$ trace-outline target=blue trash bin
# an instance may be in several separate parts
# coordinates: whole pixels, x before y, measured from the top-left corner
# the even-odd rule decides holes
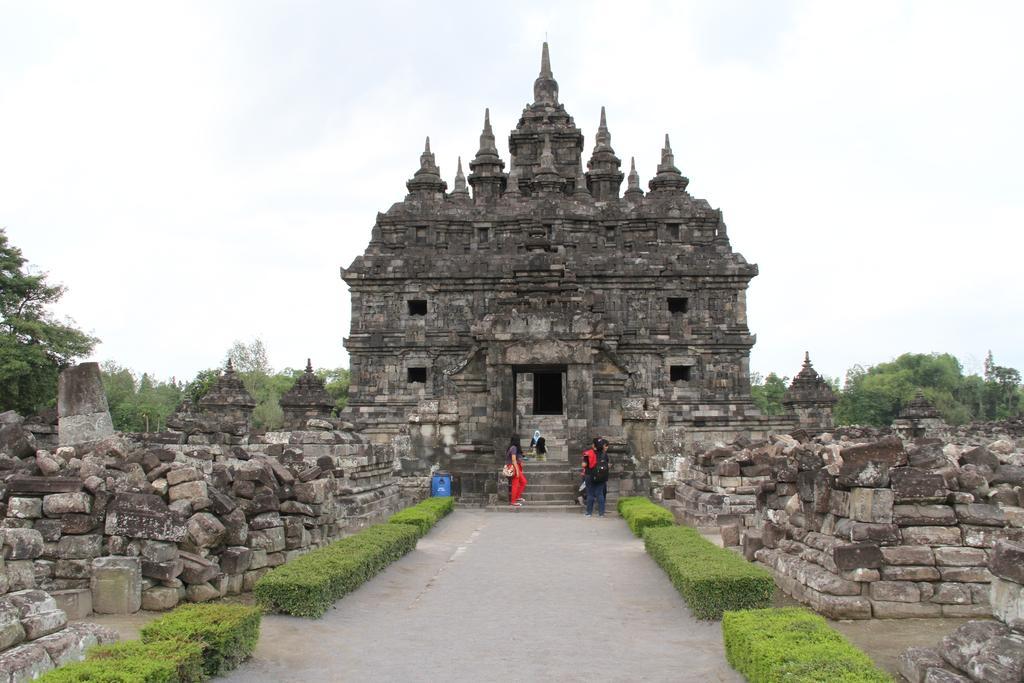
[[[451,497],[451,475],[443,472],[439,472],[432,475],[431,490],[431,497]]]

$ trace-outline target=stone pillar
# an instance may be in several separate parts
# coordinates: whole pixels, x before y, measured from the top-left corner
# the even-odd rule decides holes
[[[98,441],[113,435],[114,431],[98,364],[91,362],[71,367],[60,373],[58,387],[58,420],[59,442],[61,446],[78,444]]]
[[[131,614],[137,612],[141,607],[142,574],[140,560],[136,557],[110,557],[95,558],[92,563],[91,587],[93,611],[99,614]]]

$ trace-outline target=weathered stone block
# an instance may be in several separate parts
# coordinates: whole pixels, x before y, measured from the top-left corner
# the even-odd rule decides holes
[[[204,499],[208,498],[208,487],[206,481],[190,481],[169,488],[168,497],[171,502],[179,501],[183,500]]]
[[[183,572],[184,564],[180,558],[176,558],[172,560],[158,561],[147,560],[143,558],[141,561],[141,572],[144,577],[162,581],[167,581],[176,578]]]
[[[48,671],[54,668],[53,662],[45,648],[35,643],[25,643],[0,654],[0,671],[9,676],[8,681],[30,681],[38,678]]]
[[[91,574],[91,559],[62,559],[55,562],[54,575],[56,578],[77,579],[88,579]]]
[[[246,547],[231,547],[225,549],[221,556],[220,561],[221,569],[226,573],[230,575],[242,574],[249,569],[252,556],[252,550]]]
[[[251,548],[265,550],[269,553],[285,550],[286,544],[285,532],[283,527],[277,527],[275,528],[260,530],[251,530],[249,536],[249,544]]]
[[[872,488],[852,488],[849,493],[850,518],[862,522],[890,524],[893,520],[893,508],[894,500],[892,491],[888,489]]]
[[[1000,508],[995,505],[976,503],[954,506],[957,519],[962,523],[989,526],[1005,526],[1006,522],[1006,516]]]
[[[43,513],[48,517],[57,517],[68,513],[91,514],[92,510],[92,496],[84,492],[76,492],[72,493],[56,493],[45,496],[42,500]]]
[[[934,593],[929,601],[941,604],[967,605],[972,604],[971,590],[969,586],[962,583],[945,582],[934,584]]]
[[[986,642],[976,656],[971,659],[967,669],[969,676],[976,681],[983,681],[987,683],[1019,683],[1024,680],[1024,635],[1011,633],[1006,635],[996,637]]]
[[[325,503],[332,489],[332,480],[326,479],[319,479],[308,482],[302,482],[295,484],[294,489],[296,498],[300,503],[315,504]]]
[[[934,564],[935,560],[932,548],[928,546],[897,546],[880,548],[885,562],[891,565],[929,565]]]
[[[91,590],[87,589],[69,589],[53,591],[50,594],[59,609],[65,612],[69,620],[82,620],[88,617],[92,612],[92,597]]]
[[[908,602],[897,602],[876,600],[872,602],[873,617],[882,619],[891,618],[934,618],[942,615],[942,606],[934,603]],[[873,586],[878,584],[870,584]]]
[[[25,640],[26,635],[24,628],[21,623],[20,611],[10,601],[5,598],[0,598],[0,651],[7,649]]]
[[[883,566],[880,571],[883,580],[900,581],[938,581],[941,577],[938,569],[933,566]]]
[[[209,513],[202,512],[192,515],[187,524],[190,539],[200,548],[210,548],[218,545],[222,540],[225,534],[225,527],[215,516]]]
[[[141,605],[143,610],[158,611],[166,611],[172,609],[178,605],[180,599],[178,590],[174,588],[163,586],[155,586],[145,590],[141,593]]]
[[[8,500],[6,516],[11,518],[22,519],[37,519],[42,517],[42,502],[40,498],[20,497],[12,497]]]
[[[17,609],[28,640],[34,640],[59,630],[67,623],[67,618],[64,612],[59,609],[54,599],[44,591],[36,589],[29,589],[10,593],[4,598]]]
[[[900,542],[901,539],[899,527],[893,524],[874,523],[852,522],[849,526],[849,540],[857,542],[862,541],[871,541],[883,545],[892,545]]]
[[[167,481],[169,486],[175,486],[189,482],[198,481],[204,481],[204,474],[198,469],[190,467],[170,468],[166,473],[164,477]]]
[[[893,508],[894,521],[901,526],[938,526],[955,525],[957,520],[953,507],[947,505],[897,504]]]
[[[901,467],[890,470],[891,487],[897,502],[944,502],[948,492],[945,480],[941,474],[913,467]]]
[[[963,671],[967,671],[971,660],[979,654],[985,643],[994,638],[1006,635],[1008,631],[1007,627],[999,622],[989,621],[972,621],[958,627],[954,632],[943,638],[940,652],[945,660],[954,667]]]
[[[204,602],[222,597],[220,591],[209,583],[201,583],[199,584],[189,584],[186,588],[186,599],[190,602]]]
[[[963,543],[960,528],[955,526],[914,526],[902,528],[902,534],[903,542],[908,545],[949,546],[958,546]]]
[[[988,560],[986,552],[982,549],[966,547],[940,547],[934,549],[935,563],[939,565],[950,566],[984,566]]]
[[[56,557],[63,560],[76,559],[90,559],[98,557],[103,554],[103,536],[99,534],[91,534],[87,535],[70,535],[64,536],[57,542]]]
[[[928,670],[932,668],[941,668],[945,666],[945,662],[942,658],[937,649],[924,647],[910,647],[897,657],[897,671],[910,683],[924,683]]]
[[[1002,541],[997,541],[992,548],[989,568],[993,574],[1007,580],[1020,584],[1024,584],[1024,545]]]
[[[160,540],[178,542],[185,540],[187,532],[185,525],[177,522],[165,502],[158,496],[150,494],[122,493],[116,496],[109,506],[106,521],[106,534],[110,536],[124,536],[132,538]]]
[[[10,560],[22,560],[38,558],[42,554],[44,542],[41,533],[33,529],[25,528],[9,528],[3,531],[4,558]]]
[[[1020,584],[994,576],[990,585],[990,599],[992,614],[1003,623],[1019,631],[1024,631],[1024,587]]]
[[[183,565],[183,570],[180,575],[181,580],[189,584],[198,584],[205,583],[214,579],[221,572],[218,564],[194,554],[182,551],[180,554]]]
[[[58,381],[58,426],[59,442],[61,446],[100,441],[113,435],[114,431],[102,383],[98,363],[89,362],[68,368],[60,373]]]
[[[963,524],[961,526],[963,533],[963,543],[968,546],[982,548],[992,548],[998,539],[1013,542],[1024,542],[1024,530],[986,526],[979,526]]]
[[[843,571],[848,571],[860,568],[879,568],[883,562],[883,557],[880,547],[874,543],[853,543],[855,544],[837,545],[832,548],[833,559],[837,568]]]
[[[959,567],[943,566],[945,567],[938,567],[942,581],[959,582],[980,582],[987,583],[991,581],[992,576],[986,567]]]
[[[93,560],[93,573],[91,579],[93,610],[100,614],[131,614],[137,612],[141,606],[142,577],[140,560],[136,558],[120,557],[102,557]]]
[[[917,584],[909,581],[898,581],[880,580],[870,584],[870,597],[874,600],[915,603],[921,601],[921,592]]]

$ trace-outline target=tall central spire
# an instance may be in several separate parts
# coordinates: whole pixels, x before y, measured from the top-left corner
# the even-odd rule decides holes
[[[544,41],[542,49],[541,69],[538,77],[535,81],[534,88],[534,105],[558,106],[558,85],[553,76],[550,63],[548,43]]]

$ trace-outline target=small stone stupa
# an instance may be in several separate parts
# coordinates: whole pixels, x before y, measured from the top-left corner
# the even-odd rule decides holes
[[[296,430],[305,428],[307,421],[311,419],[324,419],[329,418],[335,402],[327,392],[323,381],[314,373],[311,362],[308,358],[305,371],[299,378],[291,389],[282,396],[279,402],[284,414],[284,429],[292,429]]]

